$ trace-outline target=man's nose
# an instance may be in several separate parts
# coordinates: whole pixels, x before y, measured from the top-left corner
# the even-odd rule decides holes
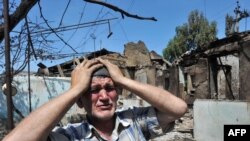
[[[101,89],[103,90],[100,90],[99,95],[100,93],[100,98],[104,100],[107,99],[108,99],[108,95],[106,90],[105,89]]]

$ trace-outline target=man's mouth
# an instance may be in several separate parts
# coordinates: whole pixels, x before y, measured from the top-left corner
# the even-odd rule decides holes
[[[99,104],[101,105],[97,105],[97,107],[103,110],[110,110],[108,109],[112,108],[112,104]]]

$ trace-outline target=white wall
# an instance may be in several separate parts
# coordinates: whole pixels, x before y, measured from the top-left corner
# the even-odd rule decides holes
[[[250,119],[249,102],[233,101],[227,101],[205,100],[201,100],[197,99],[194,103],[194,134],[195,140],[200,141],[223,141],[224,135],[224,125],[227,124],[245,124],[249,125],[250,123]]]
[[[70,78],[56,77],[47,77],[31,76],[31,105],[32,109],[35,109],[51,99],[62,93],[67,90],[70,86]],[[16,86],[17,90],[17,94],[13,97],[13,102],[16,108],[25,116],[29,114],[29,102],[28,81],[28,77],[25,75],[21,76],[15,76],[13,80],[13,82]],[[2,94],[4,93],[0,89],[0,118],[7,118],[7,109],[6,96]],[[19,116],[15,114],[15,118],[19,118]],[[74,108],[74,106],[72,110],[76,109]]]

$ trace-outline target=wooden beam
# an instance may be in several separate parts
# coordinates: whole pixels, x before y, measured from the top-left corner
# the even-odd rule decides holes
[[[74,61],[75,64],[75,61],[78,66],[80,63],[79,58],[75,58]]]

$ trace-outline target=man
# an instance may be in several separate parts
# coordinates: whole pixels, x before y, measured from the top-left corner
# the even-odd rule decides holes
[[[4,139],[4,141],[25,141],[68,140],[76,141],[81,140],[87,140],[91,141],[102,140],[121,140],[119,141],[137,140],[141,141],[150,139],[162,134],[162,132],[170,127],[172,122],[183,115],[187,111],[187,106],[185,102],[167,91],[157,87],[146,84],[143,84],[127,78],[123,76],[119,68],[107,60],[99,59],[89,60],[85,59],[82,63],[77,66],[72,73],[71,84],[71,88],[56,98],[50,101],[34,111],[27,117],[8,135]],[[130,91],[145,100],[153,106],[150,107],[133,108],[123,111],[116,111],[118,96],[116,89],[117,85]],[[72,124],[66,127],[57,129],[51,132],[55,126],[74,103],[77,103],[79,107],[84,107],[87,112],[87,120],[77,124]],[[106,70],[102,68],[103,66]]]

